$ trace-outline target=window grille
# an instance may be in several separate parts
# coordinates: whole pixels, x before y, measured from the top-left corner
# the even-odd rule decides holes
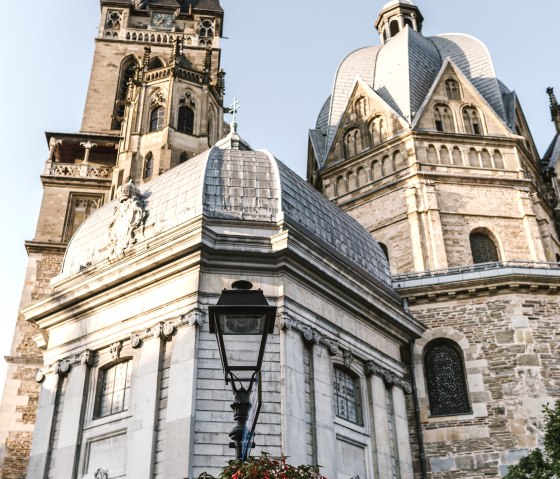
[[[424,357],[424,365],[431,416],[441,416],[469,414],[471,410],[467,387],[462,353],[455,344],[450,341],[441,340],[435,342],[428,346]]]
[[[499,258],[497,248],[495,244],[490,237],[482,233],[472,233],[470,236],[470,242],[474,265],[475,264],[499,261]]]
[[[97,417],[104,417],[128,410],[132,367],[132,360],[128,360],[117,364],[100,372],[100,384],[97,413]]]
[[[360,396],[359,379],[341,368],[335,367],[335,375],[334,388],[336,408],[336,415],[341,418],[362,426],[362,416]]]

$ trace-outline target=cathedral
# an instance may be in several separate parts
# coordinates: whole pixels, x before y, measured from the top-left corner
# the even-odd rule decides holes
[[[413,479],[498,478],[543,440],[542,406],[560,398],[560,208],[559,204],[560,106],[552,89],[548,91],[557,134],[541,160],[516,93],[498,79],[486,45],[468,34],[424,35],[422,9],[411,0],[392,0],[382,6],[374,23],[380,43],[349,53],[335,72],[334,85],[309,134],[306,182],[266,150],[256,150],[237,132],[236,105],[224,105],[225,84],[220,45],[225,14],[218,0],[102,0],[100,24],[82,125],[78,133],[47,133],[49,155],[42,172],[43,198],[34,239],[26,242],[28,265],[0,409],[0,479],[195,478],[204,471],[215,474],[234,455],[227,436],[233,424],[231,388],[225,384],[218,346],[210,328],[209,310],[237,280],[251,282],[276,309],[275,328],[267,343],[262,372],[262,402],[253,451],[288,456],[291,463],[317,465],[328,479]],[[235,113],[231,124],[224,122],[225,113]]]

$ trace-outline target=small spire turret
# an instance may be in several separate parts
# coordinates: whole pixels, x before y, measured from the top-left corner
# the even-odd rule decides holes
[[[553,89],[554,88],[550,87],[546,89],[549,96],[550,102],[550,107],[552,120],[555,124],[556,130],[559,135],[560,133],[560,104],[559,104]]]
[[[379,33],[383,44],[395,36],[407,26],[420,33],[421,33],[423,21],[424,19],[418,7],[410,0],[389,0],[382,8],[375,23],[375,26]]]

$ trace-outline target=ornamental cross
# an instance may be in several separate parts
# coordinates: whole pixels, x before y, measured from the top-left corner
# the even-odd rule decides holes
[[[229,111],[233,116],[233,118],[232,123],[235,124],[236,122],[236,118],[238,111],[240,107],[240,104],[237,98],[235,96],[233,99],[233,102],[230,106],[230,111]]]

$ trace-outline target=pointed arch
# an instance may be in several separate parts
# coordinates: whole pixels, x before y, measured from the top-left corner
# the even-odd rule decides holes
[[[137,67],[139,67],[139,62],[134,55],[129,55],[123,59],[121,63],[119,77],[115,97],[115,105],[112,124],[112,129],[116,130],[120,129],[125,111],[125,106],[123,102],[126,98],[129,80],[133,78]]]
[[[190,135],[194,135],[194,122],[195,114],[193,109],[189,106],[185,105],[181,105],[178,110],[178,114],[177,131]]]
[[[165,66],[165,62],[159,57],[153,57],[152,59],[151,57],[148,67],[149,71],[150,70],[161,68]]]

